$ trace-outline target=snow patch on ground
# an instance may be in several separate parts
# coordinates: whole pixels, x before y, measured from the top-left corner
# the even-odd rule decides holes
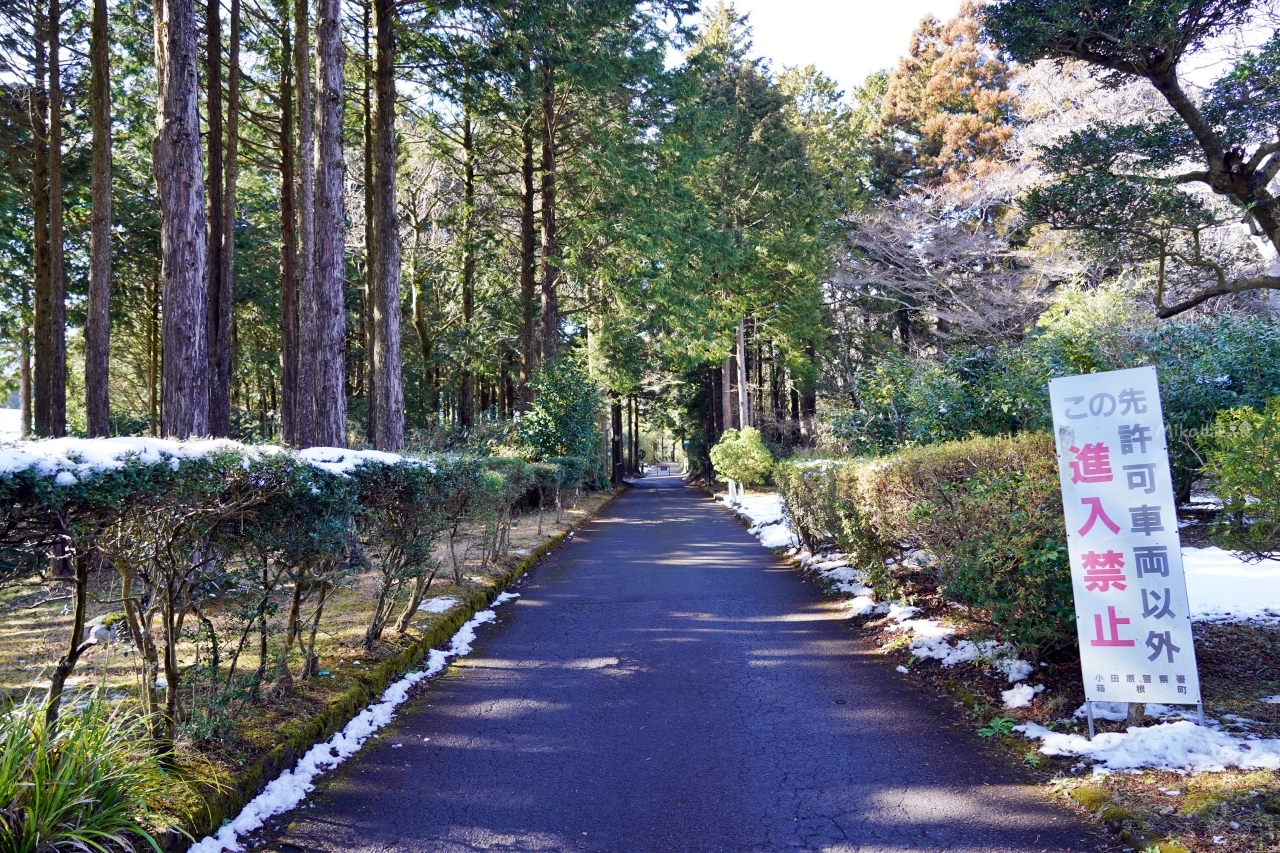
[[[1280,561],[1267,561],[1251,564],[1220,548],[1183,548],[1182,553],[1192,620],[1227,621],[1280,620]]]
[[[758,538],[763,546],[769,548],[791,548],[797,545],[797,538],[786,523],[782,499],[778,494],[749,494],[740,497],[735,504],[729,504],[725,496],[717,496],[717,499],[725,500],[730,509],[751,524],[749,532]]]
[[[1080,735],[1057,733],[1035,723],[1014,727],[1029,738],[1042,741],[1041,753],[1054,756],[1075,756],[1093,760],[1095,774],[1146,768],[1190,772],[1222,771],[1231,766],[1244,770],[1259,769],[1280,770],[1280,740],[1234,737],[1224,732],[1199,726],[1189,721],[1182,720],[1149,727],[1131,727],[1122,733],[1101,733],[1092,740]]]
[[[1196,772],[1222,770],[1231,765],[1243,769],[1280,769],[1280,740],[1262,740],[1253,736],[1235,737],[1219,729],[1216,721],[1207,720],[1208,729],[1191,723],[1196,711],[1148,703],[1146,714],[1162,721],[1159,725],[1100,735],[1091,741],[1081,736],[1056,733],[1033,722],[1015,728],[1030,738],[1044,741],[1041,751],[1050,755],[1072,755],[1095,761],[1095,772],[1149,768]],[[893,629],[911,634],[910,653],[919,659],[938,660],[943,667],[986,661],[1014,685],[1001,693],[1006,708],[1027,707],[1046,686],[1023,683],[1035,672],[1031,663],[1016,657],[1014,647],[992,641],[952,640],[955,631],[936,620],[912,618],[920,611],[897,602],[877,603],[863,572],[849,566],[842,553],[812,554],[794,544],[791,553],[804,570],[815,572],[825,581],[855,597],[840,604],[851,617],[883,612],[894,622]],[[1248,563],[1219,548],[1184,548],[1182,553],[1193,620],[1268,621],[1280,619],[1280,562]],[[735,511],[752,521],[752,533],[766,543],[760,531],[785,527],[782,501],[775,495],[749,495]],[[1128,704],[1094,702],[1095,719],[1117,721],[1127,720]],[[1266,704],[1280,704],[1280,694],[1259,699]],[[1230,720],[1233,724],[1247,729],[1248,720]],[[1083,705],[1074,715],[1085,717]]]
[[[1029,706],[1036,695],[1046,689],[1043,684],[1032,686],[1028,684],[1016,684],[1013,688],[1000,692],[1005,708],[1020,708]]]
[[[459,600],[453,596],[438,596],[422,602],[419,606],[417,610],[429,613],[438,614],[446,612],[456,605]]]
[[[420,682],[436,675],[444,669],[450,658],[465,656],[471,652],[478,626],[494,620],[497,616],[491,608],[477,613],[454,634],[448,651],[430,650],[423,670],[410,673],[387,688],[378,701],[368,706],[328,741],[314,746],[300,759],[293,769],[286,771],[268,784],[262,793],[249,802],[234,819],[222,826],[216,834],[206,837],[190,848],[191,853],[215,853],[243,850],[239,838],[262,827],[267,820],[298,806],[314,788],[315,779],[339,765],[358,751],[369,738],[393,719],[395,709],[407,699],[410,689]],[[493,606],[498,606],[519,596],[513,593],[503,593],[495,599]]]
[[[931,619],[915,619],[920,609],[895,602],[877,603],[872,589],[865,585],[866,573],[849,565],[844,554],[836,552],[813,554],[798,548],[797,539],[787,526],[781,497],[775,494],[744,496],[732,509],[752,524],[750,531],[766,548],[791,547],[793,557],[799,560],[803,570],[817,573],[822,580],[836,589],[853,596],[840,605],[849,617],[880,613],[885,614],[895,623],[893,629],[912,634],[910,650],[916,658],[937,660],[945,667],[985,660],[1012,683],[1023,681],[1033,673],[1033,667],[1029,662],[1016,658],[1014,647],[992,641],[977,642],[963,639],[955,643],[949,642],[955,630]],[[923,559],[927,555],[918,554],[915,559]]]

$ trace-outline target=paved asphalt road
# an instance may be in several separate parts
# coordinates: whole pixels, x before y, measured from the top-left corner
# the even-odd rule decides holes
[[[517,601],[499,610],[499,623],[482,627],[476,649],[401,708],[397,721],[329,777],[308,807],[280,819],[266,846],[277,851],[599,851],[647,853],[662,851],[1055,851],[1096,849],[1090,829],[1015,782],[1009,769],[981,752],[970,729],[949,728],[945,713],[853,643],[830,604],[751,538],[729,512],[673,478],[630,490],[530,573]]]

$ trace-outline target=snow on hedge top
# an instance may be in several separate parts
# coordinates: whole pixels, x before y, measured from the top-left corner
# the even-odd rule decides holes
[[[288,451],[273,445],[248,445],[228,439],[198,439],[182,441],[144,437],[113,437],[96,439],[64,438],[16,442],[0,447],[0,476],[9,476],[29,469],[54,478],[59,485],[70,485],[81,479],[101,472],[120,468],[131,458],[146,464],[169,464],[176,469],[182,461],[201,458],[217,452],[236,452],[249,459]],[[296,452],[301,461],[343,477],[363,462],[391,465],[407,462],[426,465],[434,471],[430,462],[373,450],[351,450],[343,448],[316,447]]]
[[[144,437],[115,437],[95,439],[63,438],[19,442],[0,448],[0,475],[9,475],[32,468],[42,474],[59,475],[58,482],[65,483],[62,472],[80,477],[122,467],[128,458],[133,457],[146,464],[173,463],[202,457],[218,451],[238,451],[244,453],[258,453],[279,448],[249,447],[228,439],[210,439],[178,441]]]
[[[435,468],[431,462],[374,450],[354,450],[330,447],[313,447],[298,451],[298,456],[313,466],[337,475],[346,476],[362,463],[369,462],[385,465],[394,465],[404,462],[415,464],[425,464],[434,474]]]

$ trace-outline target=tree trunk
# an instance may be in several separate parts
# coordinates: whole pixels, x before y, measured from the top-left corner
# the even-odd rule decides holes
[[[805,445],[809,446],[814,436],[814,421],[816,413],[816,390],[812,378],[806,377],[800,390],[799,408],[800,420],[800,432],[801,438]],[[805,347],[806,356],[816,373],[816,354],[812,345]]]
[[[319,0],[317,32],[317,113],[315,181],[315,285],[316,333],[313,352],[307,354],[315,368],[313,442],[317,446],[345,447],[347,442],[345,379],[345,237],[342,120],[344,101],[343,78],[345,51],[341,38],[341,0]]]
[[[31,333],[28,319],[30,307],[28,303],[29,297],[28,288],[24,285],[22,289],[22,303],[21,310],[22,316],[20,334],[19,394],[20,438],[25,439],[31,438],[32,428],[32,380],[31,357]]]
[[[161,344],[160,287],[154,278],[149,277],[147,284],[148,310],[147,340],[148,344],[148,358],[147,367],[149,430],[151,436],[155,437],[160,435],[160,396]]]
[[[745,321],[740,318],[737,328],[737,358],[738,390],[738,402],[739,424],[743,428],[751,425],[750,410],[750,399],[748,389],[746,359],[745,330]]]
[[[281,442],[286,445],[296,445],[296,409],[298,354],[297,210],[295,190],[296,170],[295,164],[294,101],[294,67],[293,46],[290,34],[287,3],[281,2],[277,10],[281,18],[282,40],[281,48],[282,64],[280,101],[281,105],[280,125],[281,295],[281,391],[280,398]]]
[[[557,123],[554,71],[552,65],[546,64],[541,69],[541,161],[542,253],[541,310],[542,333],[541,354],[543,360],[554,358],[558,349],[560,320],[557,289],[559,274],[558,261],[559,249],[556,214],[557,153],[556,149]]]
[[[153,160],[161,217],[161,271],[163,291],[163,365],[161,427],[164,437],[180,438],[207,435],[209,387],[206,327],[207,321],[206,240],[198,104],[194,0],[157,0],[156,49],[158,88],[157,132]]]
[[[90,54],[91,76],[90,115],[92,138],[91,184],[92,188],[88,302],[85,329],[85,383],[87,432],[90,437],[105,437],[109,431],[109,409],[108,370],[109,358],[111,251],[110,234],[112,215],[112,154],[110,116],[109,39],[106,0],[93,0],[91,19]]]
[[[71,612],[72,622],[66,650],[50,674],[50,683],[45,702],[45,725],[52,729],[58,718],[62,693],[67,679],[73,671],[79,659],[94,643],[85,641],[83,636],[86,622],[88,571],[92,556],[91,552],[76,555],[73,561],[74,571],[71,581],[73,585]]]
[[[519,386],[519,410],[528,411],[533,402],[532,382],[535,375],[538,351],[535,333],[537,315],[536,296],[536,270],[535,203],[536,199],[533,127],[534,116],[531,109],[525,109],[521,130],[522,139],[519,273],[519,299],[521,312],[520,343],[521,356]]]
[[[395,128],[396,106],[395,75],[396,43],[396,8],[394,0],[376,0],[376,48],[373,179],[374,183],[375,288],[372,294],[373,364],[371,406],[376,402],[375,449],[396,452],[404,447],[404,403],[401,373],[400,281],[401,277],[401,251],[396,204],[397,146]]]
[[[206,140],[207,172],[205,184],[207,206],[207,298],[206,337],[208,350],[209,398],[208,426],[211,434],[220,435],[214,415],[218,395],[227,392],[219,385],[218,366],[218,308],[221,301],[224,241],[223,234],[224,150],[224,128],[222,88],[221,0],[208,0],[206,10],[205,58],[206,98]]]
[[[611,395],[611,415],[612,485],[616,488],[622,485],[624,475],[622,407],[618,393],[614,392]]]
[[[473,129],[469,96],[463,95],[462,137],[463,167],[462,232],[461,238],[463,255],[461,286],[462,290],[463,348],[461,369],[459,373],[459,425],[465,429],[472,428],[475,418],[475,379],[473,371],[473,338],[472,325],[475,307],[476,248],[474,244],[475,174]]]
[[[721,368],[720,386],[722,427],[721,434],[734,427],[734,417],[732,395],[732,357],[726,357]]]
[[[32,133],[33,288],[34,373],[32,391],[34,434],[41,438],[50,434],[50,396],[47,386],[49,374],[48,364],[51,329],[49,313],[50,283],[49,204],[49,146],[47,118],[48,100],[47,78],[48,66],[47,46],[48,30],[46,11],[37,4],[34,10],[33,69],[34,80],[29,104]]]
[[[316,366],[314,362],[318,329],[315,269],[315,208],[314,204],[315,158],[310,21],[309,0],[295,0],[295,77],[297,100],[298,152],[298,261],[297,268],[298,290],[298,360],[294,396],[295,416],[294,443],[299,447],[311,447],[314,442]]]
[[[59,0],[49,0],[49,253],[50,264],[48,300],[47,306],[50,334],[46,344],[48,410],[49,414],[48,435],[59,438],[66,435],[66,277],[65,266],[62,131],[62,95],[60,63],[61,10]],[[37,367],[42,364],[37,354]]]
[[[356,385],[364,390],[364,365],[368,362],[366,404],[365,438],[370,444],[375,442],[378,400],[375,391],[372,315],[377,289],[377,262],[378,238],[376,232],[376,221],[378,216],[374,172],[374,79],[375,75],[373,49],[371,41],[374,24],[372,20],[374,0],[364,0],[361,4],[363,16],[363,99],[363,138],[365,258],[365,286],[362,299],[359,335],[363,355],[357,366]]]
[[[210,382],[209,429],[213,436],[226,437],[230,430],[230,396],[232,380],[232,329],[236,201],[238,170],[238,118],[240,94],[239,54],[241,35],[241,0],[231,0],[225,159],[224,163],[225,185],[218,214],[221,218],[219,233],[222,245],[219,254],[220,270],[216,277],[210,272],[211,283],[216,281],[217,291],[210,291],[209,302],[210,332],[209,336]]]

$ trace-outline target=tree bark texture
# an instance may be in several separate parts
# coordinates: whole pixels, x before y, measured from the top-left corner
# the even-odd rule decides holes
[[[279,10],[282,20],[282,66],[280,101],[281,107],[280,168],[281,242],[281,394],[280,398],[281,440],[284,445],[296,445],[296,405],[298,356],[297,214],[295,188],[296,174],[295,159],[294,104],[293,47],[289,28],[287,4],[281,2]]]
[[[342,137],[344,47],[341,38],[341,0],[319,0],[317,30],[317,128],[315,176],[315,280],[316,332],[313,352],[308,354],[315,369],[313,441],[314,445],[345,447],[347,442],[345,382],[345,254],[344,171]]]
[[[612,462],[611,469],[612,483],[615,488],[621,486],[624,476],[622,407],[620,398],[615,391],[611,396],[611,448]]]
[[[19,399],[20,429],[20,438],[26,439],[31,437],[32,427],[32,381],[31,348],[31,330],[27,318],[29,310],[27,289],[23,288],[22,323],[20,331]]]
[[[224,168],[225,182],[218,214],[221,218],[220,237],[222,244],[219,254],[220,270],[217,276],[217,291],[209,294],[209,315],[211,322],[209,341],[210,369],[210,433],[220,438],[229,435],[232,374],[232,342],[236,201],[238,173],[240,78],[239,58],[241,37],[241,0],[231,0],[228,66],[228,88]]]
[[[395,0],[376,0],[376,55],[374,133],[374,196],[376,260],[372,306],[373,336],[373,390],[376,395],[375,449],[396,452],[404,447],[404,401],[401,380],[400,276],[401,270],[401,252],[396,205],[397,148],[395,130],[395,62],[396,54],[395,31],[396,21]]]
[[[29,106],[32,131],[32,186],[31,190],[33,219],[33,321],[32,325],[34,365],[32,384],[33,433],[38,436],[48,436],[50,423],[49,396],[45,387],[48,371],[41,362],[48,359],[47,344],[51,334],[48,309],[50,285],[48,138],[47,112],[48,108],[48,91],[47,87],[48,57],[47,51],[48,27],[45,10],[38,5],[34,8],[33,85]]]
[[[738,396],[739,425],[744,428],[751,425],[750,410],[750,401],[748,389],[746,359],[745,328],[745,321],[740,319],[737,328],[737,352]]]
[[[376,289],[378,239],[375,232],[375,221],[377,216],[374,183],[374,120],[373,113],[375,64],[371,42],[374,24],[372,19],[375,0],[364,0],[362,4],[363,20],[363,96],[362,100],[363,116],[364,215],[365,241],[365,286],[363,295],[359,334],[362,358],[358,365],[357,392],[366,391],[366,439],[370,444],[375,441],[378,402],[374,389],[372,312]],[[367,361],[368,371],[363,370]]]
[[[314,197],[315,175],[314,111],[310,46],[310,15],[309,0],[295,0],[295,78],[297,103],[298,157],[297,232],[298,237],[297,268],[297,307],[298,351],[294,405],[295,422],[293,432],[293,443],[301,448],[314,445],[315,387],[317,371],[314,361],[317,349],[318,322],[315,271],[315,214]]]
[[[59,438],[66,435],[66,277],[65,267],[62,133],[62,97],[60,51],[62,13],[59,0],[51,0],[49,7],[49,252],[50,263],[48,311],[50,335],[46,345],[46,369],[45,390],[48,396],[49,416],[48,435]],[[42,363],[37,356],[37,367]]]
[[[519,263],[519,299],[521,312],[520,343],[519,409],[527,412],[533,404],[532,383],[535,375],[538,351],[536,336],[537,307],[536,302],[536,239],[535,204],[536,200],[533,126],[534,118],[532,109],[525,109],[521,130],[522,144],[520,214],[519,230],[520,238]]]
[[[91,17],[90,56],[91,73],[90,112],[92,140],[89,287],[85,332],[85,383],[87,432],[90,437],[103,437],[109,434],[109,344],[110,322],[112,191],[112,155],[108,16],[106,0],[93,0]]]
[[[463,255],[461,288],[464,350],[458,385],[458,409],[459,425],[465,429],[472,428],[475,420],[475,378],[473,368],[472,326],[475,308],[476,251],[474,230],[475,214],[475,171],[473,126],[469,101],[464,94],[462,133],[463,170],[462,229],[462,247]]]
[[[732,357],[726,357],[721,368],[720,387],[722,428],[721,433],[734,427],[734,417],[732,395]]]
[[[208,343],[209,404],[208,422],[210,434],[224,436],[225,432],[219,434],[214,413],[218,406],[217,398],[227,390],[220,388],[217,373],[218,309],[222,287],[221,277],[223,269],[222,258],[225,243],[223,235],[224,135],[221,23],[221,0],[207,0],[205,26],[206,142],[207,171],[205,187],[207,207],[207,298],[206,339]]]
[[[208,434],[207,265],[206,228],[199,131],[196,26],[194,0],[157,0],[156,49],[158,88],[157,132],[154,147],[153,162],[161,215],[161,274],[163,293],[161,432],[165,437],[184,438]]]
[[[559,249],[556,215],[557,152],[556,147],[558,121],[553,66],[546,64],[541,70],[541,152],[542,258],[541,313],[542,330],[541,353],[543,360],[554,358],[558,349],[560,321],[557,290],[560,271],[558,267]]]

